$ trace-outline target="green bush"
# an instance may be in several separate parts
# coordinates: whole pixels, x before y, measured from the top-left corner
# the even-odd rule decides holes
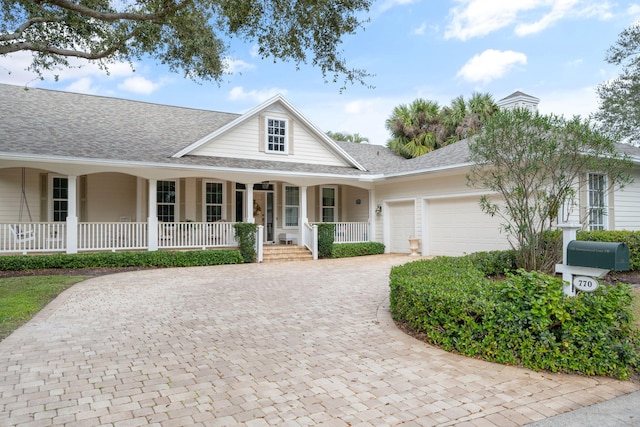
[[[327,223],[321,223],[317,224],[318,228],[318,258],[330,258],[332,254],[335,230],[335,224]]]
[[[257,224],[253,223],[234,223],[235,233],[235,239],[238,243],[240,253],[245,263],[253,263],[256,259],[256,238]]]
[[[108,267],[183,267],[242,263],[242,258],[238,250],[202,250],[181,252],[167,251],[137,252],[115,252],[72,254],[59,254],[26,256],[22,255],[16,256],[0,256],[0,270],[10,271],[38,269],[62,269]]]
[[[331,254],[331,258],[342,258],[369,255],[383,254],[385,249],[384,244],[376,242],[362,242],[360,243],[347,243],[333,244]]]
[[[481,252],[472,253],[465,256],[479,270],[486,276],[495,276],[504,274],[516,270],[517,266],[516,262],[517,258],[517,252],[513,250],[495,250],[497,251]]]
[[[591,375],[605,375],[625,379],[640,370],[640,337],[632,322],[630,289],[628,285],[602,286],[593,293],[581,293],[574,297],[568,297],[562,294],[562,279],[540,273],[531,273],[520,270],[508,274],[506,280],[496,282],[489,279],[478,269],[470,257],[451,258],[441,257],[430,260],[423,260],[392,268],[391,276],[391,309],[393,318],[404,323],[413,330],[423,333],[430,342],[446,350],[499,363],[520,365],[531,369]]]
[[[621,242],[626,243],[629,248],[630,256],[630,268],[632,271],[636,271],[640,270],[640,231],[630,231],[604,230],[602,231],[579,231],[577,234],[577,240],[603,242]]]

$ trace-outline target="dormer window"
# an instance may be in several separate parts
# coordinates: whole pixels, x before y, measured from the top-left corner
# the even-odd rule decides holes
[[[277,119],[267,118],[266,135],[266,152],[277,153],[287,153],[287,121],[282,119]]]

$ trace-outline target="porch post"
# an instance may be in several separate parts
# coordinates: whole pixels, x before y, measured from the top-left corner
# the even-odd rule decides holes
[[[308,186],[303,186],[299,188],[301,189],[300,196],[300,204],[301,204],[299,221],[298,240],[299,244],[304,245],[305,240],[304,239],[305,226],[308,222],[307,199],[307,194]]]
[[[158,250],[158,230],[157,207],[157,180],[149,179],[148,192],[148,216],[147,220],[148,230],[148,251],[154,251]]]
[[[369,226],[368,241],[373,242],[375,241],[376,231],[376,209],[375,190],[373,189],[368,190],[369,196],[369,208],[368,212],[369,216]]]
[[[254,184],[252,183],[246,183],[246,190],[247,188],[246,195],[247,200],[246,211],[247,216],[246,221],[248,223],[255,223],[255,220],[253,214],[253,203],[254,199],[253,194],[253,188]]]
[[[74,254],[78,252],[78,228],[77,205],[77,176],[68,176],[68,190],[67,199],[68,205],[66,223],[66,232],[67,248],[66,252],[69,254]]]

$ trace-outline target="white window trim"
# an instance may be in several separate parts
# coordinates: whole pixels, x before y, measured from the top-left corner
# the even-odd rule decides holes
[[[604,183],[602,193],[603,206],[601,208],[603,212],[602,217],[602,230],[609,230],[609,197],[607,189],[608,187],[608,178],[606,174],[598,172],[589,172],[587,175],[587,180],[586,184],[587,190],[586,206],[587,210],[587,225],[590,230],[600,230],[600,228],[595,228],[601,225],[599,224],[591,224],[591,212],[592,208],[591,203],[591,189],[590,184],[592,175],[602,176],[604,179]]]
[[[67,179],[67,186],[69,181],[68,176],[59,174],[48,174],[48,188],[47,192],[48,208],[48,221],[53,223],[54,219],[54,210],[53,183],[55,178],[62,178]],[[67,196],[67,215],[68,213],[69,200]],[[67,187],[67,194],[68,196],[69,190]],[[65,220],[59,222],[65,222]]]
[[[323,208],[326,208],[323,204],[323,189],[329,188],[334,190],[334,196],[335,205],[330,208],[334,209],[334,222],[339,222],[338,214],[339,210],[338,209],[339,205],[338,192],[338,186],[321,186],[319,193],[319,200],[318,204],[319,208],[319,219],[324,222],[323,219]]]
[[[282,189],[282,229],[298,229],[300,225],[299,222],[301,206],[300,207],[301,197],[301,186],[283,184]],[[286,211],[287,207],[294,207],[294,206],[298,208],[298,214],[296,218],[298,224],[294,226],[287,225],[287,220]],[[298,188],[298,205],[287,205],[287,193],[286,195],[287,188]],[[274,201],[275,204],[275,198]]]
[[[175,179],[157,179],[156,193],[157,195],[158,188],[160,182],[174,182],[175,186],[175,200],[173,204],[174,206],[174,222],[180,222],[180,181]],[[159,215],[159,210],[158,208],[160,204],[170,204],[168,203],[163,203],[156,199],[156,217],[160,216]],[[157,221],[160,221],[159,217]]]
[[[281,155],[288,155],[289,151],[289,131],[290,129],[289,124],[289,120],[286,118],[270,117],[266,116],[264,120],[264,149],[265,153]],[[269,147],[269,140],[268,142],[269,135],[268,130],[269,126],[267,121],[272,120],[284,121],[285,125],[284,146],[284,151],[270,150]]]
[[[222,192],[221,215],[221,221],[226,221],[226,209],[225,211],[227,193],[226,186],[224,181],[216,180],[203,180],[202,185],[202,218],[203,222],[207,222],[207,205],[216,206],[219,204],[208,204],[206,200],[207,188],[207,183],[222,184]]]

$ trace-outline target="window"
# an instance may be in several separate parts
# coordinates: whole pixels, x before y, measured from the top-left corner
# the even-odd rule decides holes
[[[337,204],[336,193],[337,191],[335,187],[321,187],[321,214],[322,222],[336,222],[336,212]]]
[[[157,181],[157,217],[160,222],[175,222],[176,220],[175,212],[176,200],[176,181]]]
[[[592,230],[602,230],[606,229],[607,201],[606,186],[607,188],[606,176],[601,174],[596,174],[590,173],[588,176],[588,207],[589,229]]]
[[[205,182],[205,194],[204,198],[205,202],[205,217],[207,222],[215,222],[223,219],[222,215],[224,202],[223,183],[219,182]]]
[[[282,153],[287,153],[287,146],[286,142],[287,138],[286,131],[286,120],[274,119],[267,118],[267,145],[266,150],[267,152]]]
[[[285,186],[285,220],[284,227],[298,227],[299,208],[300,192],[299,187]]]
[[[68,215],[68,179],[61,177],[53,177],[52,182],[52,204],[53,222],[65,222]]]

